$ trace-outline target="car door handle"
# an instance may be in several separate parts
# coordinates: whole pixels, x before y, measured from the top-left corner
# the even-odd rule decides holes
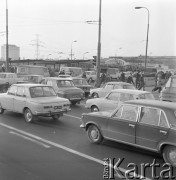
[[[136,126],[132,124],[129,124],[129,128],[130,127],[134,128]]]
[[[167,134],[167,131],[160,130],[160,134],[161,133],[165,135]]]

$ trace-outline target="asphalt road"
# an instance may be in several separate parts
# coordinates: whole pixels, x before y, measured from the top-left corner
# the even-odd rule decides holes
[[[133,163],[137,165],[138,169],[138,174],[141,174],[141,164],[150,163],[151,165],[154,160],[161,165],[164,163],[162,158],[160,155],[111,141],[104,140],[102,144],[98,145],[91,144],[88,139],[84,130],[79,127],[81,123],[80,120],[82,112],[90,112],[84,108],[84,102],[79,105],[72,106],[72,111],[60,118],[59,122],[46,118],[41,118],[33,123],[30,124],[25,122],[23,116],[15,113],[7,112],[0,116],[0,180],[66,180],[70,179],[75,180],[99,180],[103,179],[104,165],[104,159],[109,158],[115,158],[115,162],[119,159],[125,158],[120,165],[120,170],[122,174],[127,170],[129,170],[128,163]],[[146,176],[148,179],[152,179],[152,169],[148,168],[146,172]],[[161,167],[156,169],[158,174],[164,169]],[[117,175],[114,179],[121,179]]]

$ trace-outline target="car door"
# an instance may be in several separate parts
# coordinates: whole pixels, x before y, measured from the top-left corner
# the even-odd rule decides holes
[[[139,110],[138,106],[134,105],[124,104],[120,106],[120,107],[108,121],[108,138],[118,141],[127,142],[125,143],[135,144],[135,132],[138,115]]]
[[[164,139],[167,138],[169,129],[169,124],[167,123],[167,119],[164,112],[161,110],[156,108],[146,107],[141,107],[140,115],[139,117],[139,121],[136,126],[136,144],[156,151],[158,142],[159,142]]]
[[[14,98],[14,111],[17,112],[22,113],[24,108],[26,104],[26,97],[25,88],[21,86],[20,85],[17,89],[16,96]]]
[[[106,84],[101,90],[100,92],[99,90],[99,97],[105,97],[113,88],[113,84]]]
[[[17,86],[13,85],[9,88],[9,89],[7,93],[6,98],[4,102],[4,109],[11,110],[9,111],[14,111],[14,99],[16,94],[17,88]]]
[[[101,105],[102,109],[100,110],[112,110],[117,108],[120,101],[119,102],[119,98],[120,94],[116,92],[111,92],[102,100]]]

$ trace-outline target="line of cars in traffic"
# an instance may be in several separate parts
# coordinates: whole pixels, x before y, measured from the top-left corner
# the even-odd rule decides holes
[[[135,90],[134,85],[122,82],[108,82],[103,87],[94,89],[87,84],[86,85],[90,90],[90,96],[93,98],[86,101],[85,107],[91,110],[91,113],[82,114],[82,123],[80,127],[85,129],[88,137],[91,143],[101,143],[103,139],[108,139],[119,142],[157,152],[162,153],[165,161],[176,167],[176,108],[174,103],[165,102],[156,100],[151,92]],[[79,85],[79,82],[84,85],[83,78],[63,77],[46,77],[41,80],[40,84],[35,84],[25,80],[11,86],[7,92],[0,95],[0,113],[2,114],[6,110],[12,111],[24,114],[26,122],[33,122],[37,116],[51,117],[56,120],[65,113],[71,110],[70,108],[70,104],[74,105],[85,99],[85,92],[82,90],[88,90],[75,87],[75,84]]]

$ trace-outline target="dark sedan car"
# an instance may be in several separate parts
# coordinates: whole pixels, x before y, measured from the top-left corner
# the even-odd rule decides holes
[[[157,152],[162,153],[165,161],[176,167],[176,107],[174,103],[164,102],[153,100],[133,100],[124,102],[114,111],[106,111],[83,114],[82,119],[82,123],[80,127],[84,128],[87,132],[88,137],[91,143],[100,143],[104,138],[127,144]]]

